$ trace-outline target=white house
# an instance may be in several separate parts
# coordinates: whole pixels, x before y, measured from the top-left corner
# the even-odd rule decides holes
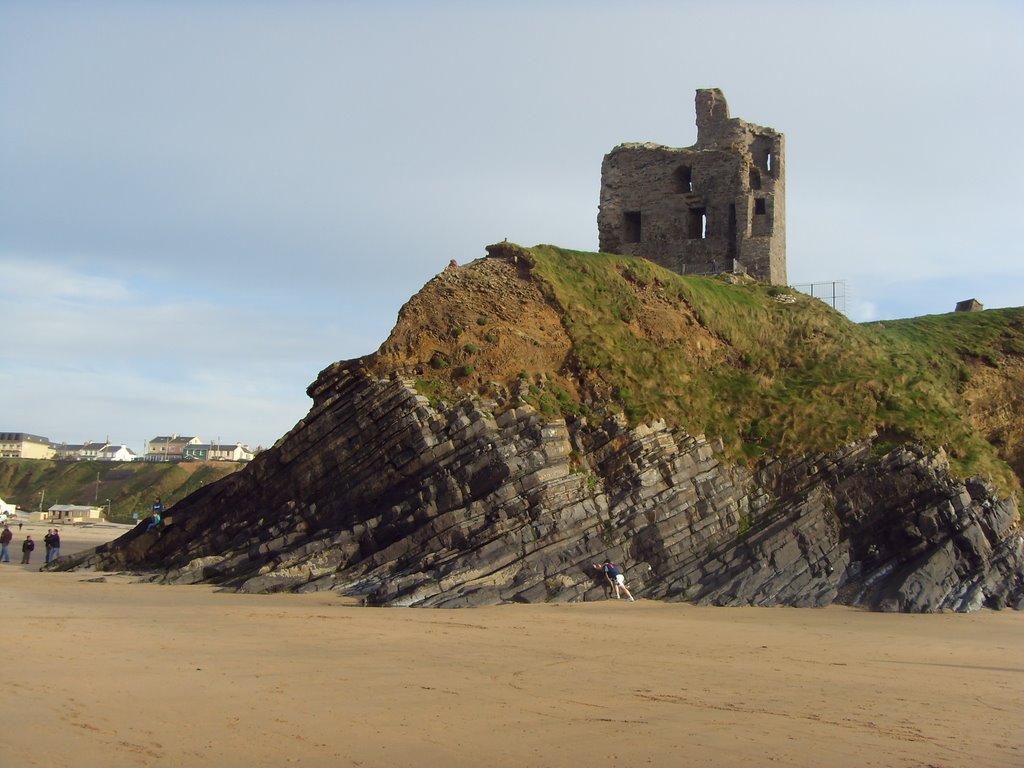
[[[100,455],[107,445],[107,443],[95,442],[87,442],[80,447],[77,458],[80,460],[96,460],[100,458]]]
[[[98,456],[99,460],[117,462],[131,462],[137,459],[137,454],[125,445],[118,445],[108,444],[103,449]]]
[[[6,519],[15,515],[16,509],[16,505],[7,503],[2,499],[0,499],[0,518]]]
[[[237,443],[229,449],[230,460],[237,461],[251,461],[254,457],[254,452],[246,445],[239,443]]]

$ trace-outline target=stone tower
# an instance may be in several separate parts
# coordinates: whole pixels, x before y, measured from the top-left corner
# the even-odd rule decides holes
[[[698,89],[696,95],[697,143],[689,148],[673,148],[650,143],[624,143],[604,156],[598,222],[600,251],[641,256],[681,274],[730,271],[744,272],[762,281],[782,285],[787,284],[785,246],[785,174],[783,133],[730,117],[727,104],[720,89]]]

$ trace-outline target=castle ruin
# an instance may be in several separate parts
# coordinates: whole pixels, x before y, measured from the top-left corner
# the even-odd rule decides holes
[[[608,253],[642,256],[680,274],[731,272],[744,272],[759,280],[778,285],[786,285],[784,136],[779,132],[731,117],[724,97],[720,89],[698,89],[696,95],[697,143],[689,148],[673,148],[650,143],[623,143],[604,156],[598,221],[600,250]]]

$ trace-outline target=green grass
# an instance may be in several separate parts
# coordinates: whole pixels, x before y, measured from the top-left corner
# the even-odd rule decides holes
[[[683,277],[642,259],[541,246],[521,250],[550,301],[563,309],[563,324],[574,344],[566,376],[576,374],[594,390],[609,391],[632,424],[661,417],[692,431],[723,439],[728,452],[738,461],[755,461],[764,455],[797,455],[830,450],[877,430],[884,441],[914,440],[932,448],[946,447],[957,475],[985,475],[1006,491],[1019,490],[1019,480],[966,419],[961,394],[974,365],[999,365],[1009,355],[1024,355],[1024,309],[991,310],[981,313],[955,313],[859,326],[818,300],[765,284],[747,281],[734,283],[724,277]],[[640,306],[639,290],[654,295],[692,315],[697,325],[717,343],[703,355],[694,355],[684,341],[665,343],[642,338],[631,327]],[[774,299],[778,293],[793,293],[797,301],[785,304]]]
[[[435,378],[420,378],[415,381],[415,387],[418,393],[428,398],[432,407],[439,408],[443,402],[450,400],[453,396],[453,390],[451,384],[443,379]]]

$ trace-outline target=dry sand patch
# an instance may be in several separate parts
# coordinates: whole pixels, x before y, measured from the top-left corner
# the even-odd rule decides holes
[[[791,766],[1018,766],[1024,764],[1024,615],[1014,612],[956,615],[889,615],[846,609],[716,609],[643,601],[460,609],[368,609],[341,602],[335,595],[247,595],[217,592],[207,586],[169,587],[132,582],[134,577],[83,573],[46,573],[5,565],[0,572],[6,676],[0,694],[5,719],[0,765],[90,768],[128,766],[578,766],[583,764],[720,766],[777,764]]]

